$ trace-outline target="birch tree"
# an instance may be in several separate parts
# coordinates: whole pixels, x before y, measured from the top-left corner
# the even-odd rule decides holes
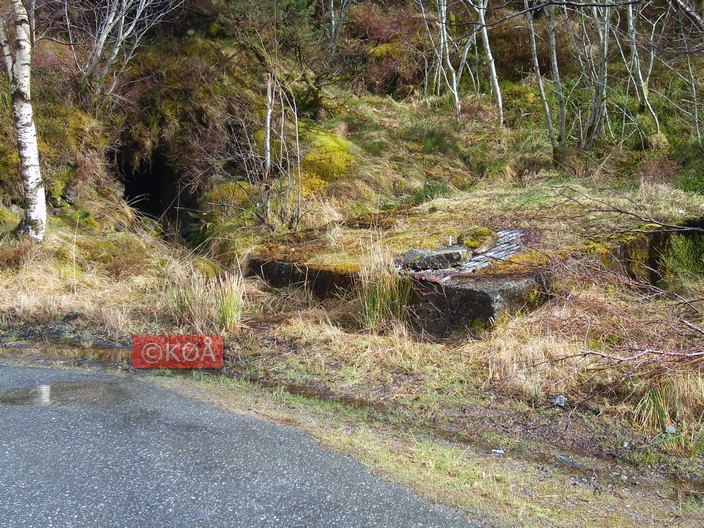
[[[534,14],[529,4],[529,0],[524,0],[524,8],[529,34],[534,74],[536,78],[547,128],[548,135],[553,151],[553,160],[557,162],[564,138],[564,133],[561,129],[561,135],[557,134],[554,127],[552,115],[543,77],[540,67],[536,38],[536,34],[533,20]],[[551,36],[552,37],[553,24],[550,24]]]
[[[90,84],[101,86],[112,76],[112,81],[105,90],[109,93],[115,90],[118,77],[135,54],[149,31],[158,24],[165,20],[184,4],[184,0],[98,0],[94,1],[76,0],[61,0],[65,27],[73,47],[76,64]]]
[[[461,112],[461,103],[459,91],[460,76],[453,64],[450,48],[451,38],[448,28],[448,9],[446,0],[436,0],[435,5],[437,12],[433,20],[435,26],[437,30],[437,39],[431,30],[431,19],[428,15],[422,0],[416,0],[415,3],[422,17],[429,41],[433,50],[434,57],[433,80],[432,84],[435,94],[439,96],[442,80],[446,84],[452,96],[456,118],[459,119]],[[467,44],[459,69],[464,70],[468,48]]]
[[[483,46],[489,69],[490,84],[496,101],[498,117],[498,123],[501,127],[504,123],[503,108],[503,98],[495,62],[492,51],[489,35],[489,27],[487,23],[486,16],[489,6],[489,0],[462,0],[470,5],[476,11],[478,19],[479,31],[481,34]]]
[[[45,237],[46,217],[46,197],[40,168],[36,129],[34,121],[30,87],[33,43],[33,27],[29,13],[21,0],[6,0],[1,3],[3,11],[0,15],[0,43],[8,77],[17,145],[20,161],[20,172],[23,182],[25,198],[25,216],[18,229],[20,233],[41,242]]]
[[[638,13],[632,4],[626,4],[627,31],[631,57],[631,64],[626,63],[630,73],[633,78],[641,110],[647,109],[653,118],[656,128],[656,133],[660,134],[660,125],[657,115],[650,102],[648,91],[648,82],[642,71],[641,62],[637,40],[637,15]]]

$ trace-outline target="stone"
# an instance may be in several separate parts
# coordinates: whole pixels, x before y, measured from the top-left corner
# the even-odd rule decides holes
[[[565,408],[567,404],[567,401],[564,395],[560,394],[559,394],[553,398],[548,400],[548,401],[556,406],[563,408]]]
[[[460,245],[453,245],[437,250],[425,250],[413,249],[404,255],[403,260],[403,264],[407,269],[424,270],[438,270],[452,268],[460,265],[471,257],[471,251],[466,246]]]
[[[77,188],[74,185],[70,184],[66,186],[61,197],[70,205],[74,205],[78,199],[79,195]]]
[[[672,425],[668,425],[665,429],[665,433],[671,435],[673,435],[677,433],[677,429],[676,426]]]
[[[118,180],[117,180],[112,184],[112,189],[114,193],[117,198],[124,198],[125,196],[125,192],[126,188],[124,183]]]
[[[25,212],[23,208],[15,204],[11,204],[7,207],[11,212],[21,217],[24,217]]]

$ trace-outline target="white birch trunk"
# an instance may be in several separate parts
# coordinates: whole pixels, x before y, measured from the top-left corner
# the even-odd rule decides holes
[[[449,36],[447,28],[447,4],[446,0],[438,0],[437,4],[438,12],[438,19],[440,43],[441,52],[444,57],[444,62],[446,70],[450,73],[449,80],[446,75],[446,81],[452,96],[455,109],[456,119],[459,120],[461,113],[461,102],[459,96],[459,92],[458,81],[456,71],[452,64],[450,55],[449,44]]]
[[[558,104],[558,116],[557,141],[558,147],[553,153],[553,157],[554,161],[561,164],[565,161],[567,141],[566,128],[567,109],[566,102],[560,75],[557,51],[557,29],[555,16],[555,7],[551,5],[546,7],[548,16],[549,34],[549,47],[551,66],[551,73]]]
[[[25,217],[19,227],[19,231],[38,241],[42,241],[45,235],[46,219],[46,201],[44,188],[41,176],[36,130],[34,122],[30,88],[32,52],[31,25],[27,11],[21,0],[11,0],[15,31],[15,45],[13,50],[9,42],[6,19],[2,21],[0,32],[0,43],[10,79],[10,87],[17,146],[20,159],[20,173],[23,180],[26,206]]]
[[[630,4],[626,6],[627,24],[632,63],[631,67],[635,85],[641,109],[647,109],[653,118],[656,126],[656,133],[660,134],[660,126],[658,117],[649,101],[648,92],[648,85],[642,74],[641,63],[637,45],[636,24],[633,5]]]
[[[529,4],[529,0],[524,0],[524,6],[530,39],[533,67],[537,82],[549,137],[553,151],[553,153],[557,150],[558,146],[549,103],[544,85],[543,78],[540,68],[535,31],[533,20],[533,14]]]
[[[488,8],[488,4],[489,0],[479,0],[478,4],[476,9],[481,27],[482,38],[489,67],[490,80],[496,101],[498,114],[499,125],[502,126],[504,121],[503,114],[503,105],[502,94],[499,82],[494,59],[492,54],[485,14]]]

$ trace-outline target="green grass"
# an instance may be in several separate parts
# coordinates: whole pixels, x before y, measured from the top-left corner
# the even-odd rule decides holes
[[[177,323],[199,333],[211,331],[216,331],[228,334],[236,332],[240,328],[241,317],[245,302],[245,285],[244,280],[238,273],[228,273],[221,277],[209,278],[195,271],[187,278],[176,278],[169,287],[169,300],[172,313]]]
[[[693,235],[687,235],[675,234],[672,238],[668,249],[662,257],[661,261],[666,272],[681,279],[690,279],[696,277],[701,277],[704,273],[704,235],[697,234]]]
[[[390,264],[381,251],[372,251],[367,260],[360,270],[356,293],[355,306],[355,319],[361,328],[374,330],[383,328],[397,322],[403,323],[406,318],[406,308],[410,300],[412,292],[412,286],[409,279],[399,274]]]
[[[694,143],[682,149],[677,157],[682,167],[682,173],[677,183],[678,187],[686,191],[704,194],[704,148]]]

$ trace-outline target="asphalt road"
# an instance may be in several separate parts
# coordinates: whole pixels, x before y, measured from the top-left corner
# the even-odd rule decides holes
[[[348,458],[325,450],[299,431],[231,413],[186,398],[144,380],[42,368],[0,366],[0,528],[94,527],[301,527],[474,527],[455,512],[426,502],[401,487],[372,476],[366,468]]]

